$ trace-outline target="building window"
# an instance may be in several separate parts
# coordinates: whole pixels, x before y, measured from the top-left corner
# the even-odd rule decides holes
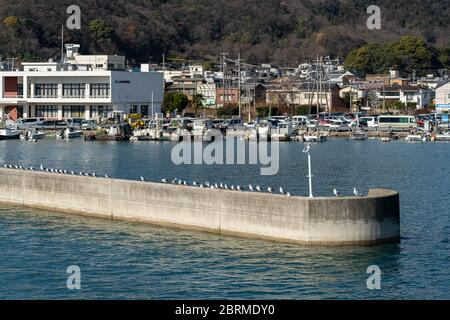
[[[35,97],[38,98],[57,98],[58,94],[58,84],[35,84]]]
[[[140,109],[142,117],[143,116],[147,116],[149,115],[148,111],[149,113],[149,106],[147,105],[141,105]]]
[[[51,118],[57,118],[58,116],[58,107],[56,106],[51,106],[46,105],[42,106],[36,106],[36,109],[35,114],[36,112],[36,117]]]
[[[93,98],[109,98],[110,92],[110,85],[106,83],[95,83],[90,85],[90,97]]]
[[[97,116],[101,118],[108,118],[108,114],[112,112],[113,110],[112,106],[97,106]]]
[[[131,105],[130,108],[130,112],[128,113],[132,114],[136,114],[137,112],[137,105]]]
[[[68,98],[84,98],[85,96],[85,84],[63,84],[63,97]]]
[[[85,106],[63,106],[63,118],[84,118],[85,116]]]

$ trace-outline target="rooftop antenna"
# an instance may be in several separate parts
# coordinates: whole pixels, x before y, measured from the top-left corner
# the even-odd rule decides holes
[[[64,61],[64,25],[62,25],[61,28],[61,62],[63,65]]]

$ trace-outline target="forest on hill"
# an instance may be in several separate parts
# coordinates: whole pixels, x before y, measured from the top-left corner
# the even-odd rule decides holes
[[[59,56],[61,39],[60,30],[67,20],[66,7],[75,4],[81,8],[82,30],[66,30],[65,42],[81,43],[83,53],[125,54],[131,64],[143,62],[161,62],[163,52],[167,57],[197,60],[214,59],[221,52],[227,52],[234,57],[239,51],[247,63],[271,62],[281,65],[295,65],[318,55],[344,58],[353,51],[348,65],[360,70],[364,59],[378,59],[384,50],[393,48],[388,45],[396,42],[403,36],[414,36],[424,41],[422,45],[432,49],[434,57],[433,67],[438,67],[435,61],[442,62],[450,47],[450,19],[449,0],[424,1],[420,0],[341,0],[215,0],[85,0],[81,1],[69,0],[0,0],[0,54],[3,58],[12,57],[33,60]],[[366,10],[371,3],[381,7],[382,30],[369,30],[366,26],[367,15]],[[378,55],[369,58],[366,51],[376,49]],[[360,72],[378,70],[380,66],[374,66]]]

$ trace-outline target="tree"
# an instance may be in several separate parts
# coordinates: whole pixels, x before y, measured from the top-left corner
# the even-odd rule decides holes
[[[195,94],[192,99],[191,103],[194,108],[195,108],[195,113],[197,117],[198,111],[198,109],[201,107],[203,107],[204,98],[202,94]]]
[[[169,92],[164,95],[163,105],[162,110],[165,113],[173,113],[175,110],[177,113],[181,113],[188,105],[189,101],[186,95],[182,93],[178,92]]]
[[[114,31],[112,27],[106,22],[102,20],[98,19],[96,19],[89,22],[89,28],[98,44],[101,44],[106,41],[112,40],[114,35]]]

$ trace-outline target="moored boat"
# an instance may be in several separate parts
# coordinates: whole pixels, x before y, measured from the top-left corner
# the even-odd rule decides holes
[[[7,129],[0,129],[0,140],[8,140],[19,139],[20,137],[20,132],[11,129],[5,128]]]

